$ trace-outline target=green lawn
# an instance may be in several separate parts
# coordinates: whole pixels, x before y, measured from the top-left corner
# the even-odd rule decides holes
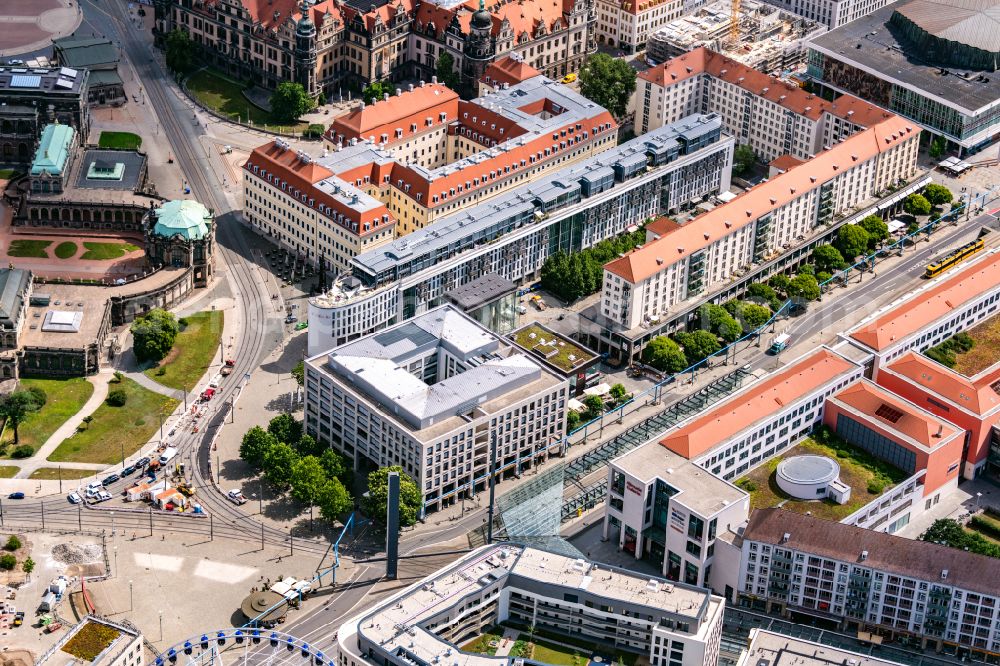
[[[736,485],[750,492],[751,509],[772,507],[780,504],[781,508],[801,513],[810,512],[815,517],[826,520],[838,521],[853,513],[879,496],[907,477],[905,473],[873,458],[861,449],[842,442],[822,442],[811,436],[783,454],[772,459],[737,481]],[[832,457],[840,466],[840,480],[851,487],[850,501],[842,505],[829,500],[798,500],[790,497],[777,486],[775,470],[781,461],[795,455],[816,454]],[[887,481],[879,492],[870,492],[869,483],[880,479]],[[819,435],[824,439],[836,435]]]
[[[105,242],[84,242],[85,253],[81,257],[81,259],[88,260],[106,260],[117,259],[131,252],[138,250],[138,247],[129,243]]]
[[[223,311],[205,311],[186,317],[187,324],[178,335],[169,355],[157,366],[146,370],[145,374],[162,385],[177,389],[191,390],[205,373],[218,348],[223,328]],[[161,370],[165,370],[164,374],[160,374]]]
[[[29,477],[30,479],[49,480],[75,480],[95,475],[95,470],[77,469],[50,467],[43,467],[35,470]]]
[[[19,470],[19,468],[15,466],[0,466],[0,478],[13,478]]]
[[[82,377],[63,379],[22,378],[18,387],[22,389],[41,388],[46,394],[47,400],[42,409],[29,415],[19,428],[20,443],[29,445],[37,450],[59,427],[80,410],[93,393],[93,385]],[[0,444],[5,456],[9,455],[7,449],[13,447],[13,429],[6,428]]]
[[[73,257],[77,253],[78,247],[75,242],[66,241],[57,245],[54,251],[57,258],[66,259]]]
[[[99,138],[99,148],[114,149],[137,150],[141,146],[142,140],[138,135],[128,132],[102,131]]]
[[[0,179],[10,179],[18,173],[15,169],[0,169]]]
[[[187,90],[205,106],[236,121],[246,123],[248,118],[256,126],[262,126],[266,129],[285,132],[301,132],[307,128],[307,123],[298,123],[287,125],[276,122],[270,113],[251,104],[242,94],[244,86],[220,73],[209,69],[203,69],[189,76],[186,83]]]
[[[534,641],[534,646],[530,656],[532,660],[560,666],[583,666],[588,660],[590,655],[583,655],[577,650],[575,658],[573,649],[541,641]]]
[[[11,241],[7,251],[8,255],[16,257],[35,258],[49,258],[46,249],[52,241],[20,239]]]
[[[178,401],[148,390],[127,377],[120,383],[112,384],[109,388],[113,390],[119,388],[124,390],[128,397],[124,407],[114,407],[103,402],[92,415],[94,419],[86,428],[64,441],[47,459],[52,462],[81,462],[113,464],[121,461],[123,452],[126,457],[135,452],[150,439],[159,426],[159,416],[166,418],[174,409]]]

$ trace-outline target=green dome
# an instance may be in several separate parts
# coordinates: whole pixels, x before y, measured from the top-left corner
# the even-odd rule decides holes
[[[166,203],[153,211],[156,221],[153,231],[156,235],[167,237],[179,235],[188,240],[202,240],[209,234],[212,221],[212,214],[203,204],[192,200],[174,200]]]

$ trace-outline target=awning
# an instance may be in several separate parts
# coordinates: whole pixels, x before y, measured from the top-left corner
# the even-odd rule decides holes
[[[269,622],[275,621],[286,614],[287,602],[281,595],[266,590],[252,593],[244,599],[241,605],[241,610],[248,621]]]
[[[588,396],[601,396],[605,395],[609,393],[611,388],[609,384],[605,383],[601,383],[593,387],[585,389],[583,393]]]

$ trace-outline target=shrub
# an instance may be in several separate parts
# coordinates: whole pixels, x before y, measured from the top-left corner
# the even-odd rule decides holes
[[[879,478],[876,478],[869,481],[867,485],[867,489],[870,494],[876,495],[882,493],[885,487],[885,483]]]
[[[970,524],[978,531],[994,539],[1000,540],[1000,521],[984,516],[976,515],[970,519]]]
[[[316,139],[321,138],[325,130],[324,125],[320,124],[310,124],[307,128],[302,134],[303,138],[309,138]]]
[[[737,486],[748,492],[753,492],[758,490],[758,484],[751,479],[747,478],[741,480],[736,483]]]
[[[16,559],[14,555],[9,554],[5,554],[0,557],[0,569],[8,571],[13,570],[16,565]]]
[[[33,395],[39,407],[41,407],[45,405],[47,401],[47,396],[44,390],[36,386],[34,386],[27,389],[29,393]]]
[[[157,370],[155,374],[158,376],[163,376],[165,375],[167,371],[165,366],[160,366]]]
[[[110,391],[106,399],[107,404],[117,407],[125,406],[128,397],[126,392],[122,389],[116,389],[111,391]]]
[[[120,383],[123,381],[124,377],[123,373],[119,371],[115,371],[113,375],[112,379],[109,380],[109,383]]]
[[[189,323],[187,318],[183,317],[179,318],[178,323],[181,327],[186,327]]]
[[[4,549],[11,551],[15,551],[19,549],[22,544],[19,538],[15,535],[11,535],[4,546]]]
[[[22,459],[27,458],[32,456],[34,452],[34,448],[31,445],[23,444],[18,446],[14,449],[12,453],[12,457],[18,459]]]

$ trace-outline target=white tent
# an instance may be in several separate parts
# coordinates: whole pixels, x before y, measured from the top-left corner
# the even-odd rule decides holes
[[[609,394],[611,389],[610,385],[606,383],[601,383],[590,388],[584,389],[583,393],[588,396],[594,395],[595,396],[603,396]]]

